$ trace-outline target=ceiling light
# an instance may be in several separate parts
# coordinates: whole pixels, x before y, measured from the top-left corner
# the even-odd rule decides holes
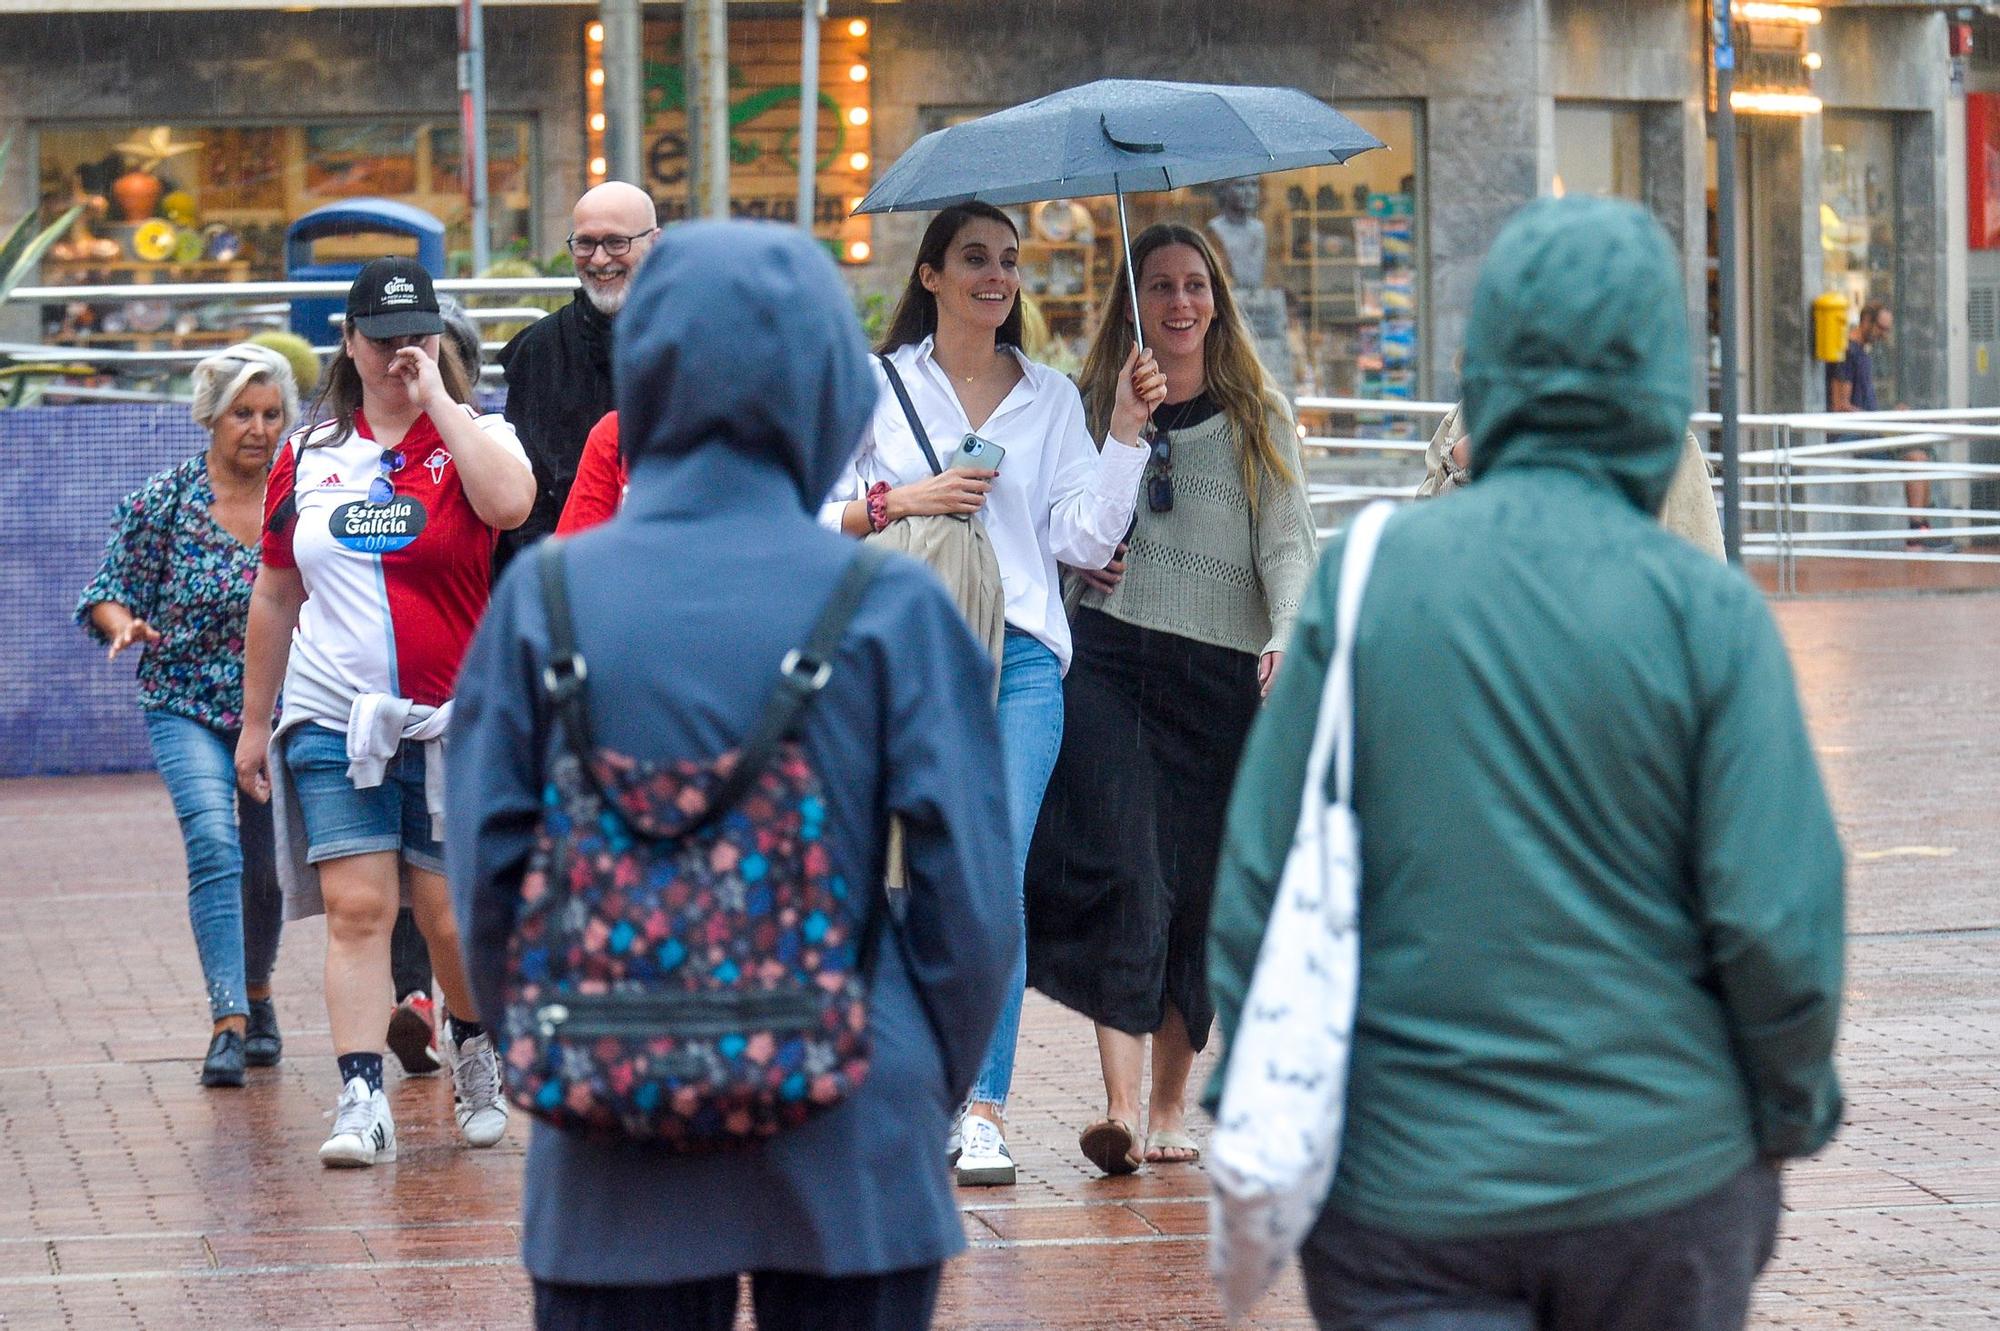
[[[1808,94],[1758,92],[1731,92],[1731,108],[1744,113],[1800,116],[1820,114],[1823,108],[1822,98]]]
[[[1740,0],[1731,10],[1732,21],[1742,22],[1792,23],[1806,25],[1816,25],[1822,22],[1822,11],[1814,6],[1771,2],[1771,0]]]

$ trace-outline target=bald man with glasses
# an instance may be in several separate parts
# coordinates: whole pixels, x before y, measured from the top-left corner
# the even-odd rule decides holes
[[[613,405],[611,373],[612,322],[623,306],[635,272],[659,233],[655,203],[636,185],[614,181],[591,188],[574,206],[567,243],[582,287],[570,304],[519,333],[499,355],[509,392],[504,414],[517,432],[535,470],[538,490],[534,511],[520,528],[502,535],[495,559],[495,575],[518,551],[554,531],[568,495],[589,430]]]

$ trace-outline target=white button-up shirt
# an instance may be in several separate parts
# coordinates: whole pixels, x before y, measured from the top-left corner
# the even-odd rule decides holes
[[[1002,578],[1007,625],[1030,634],[1049,647],[1066,673],[1071,657],[1071,639],[1060,593],[1057,562],[1094,570],[1107,564],[1130,525],[1149,450],[1107,439],[1101,449],[1092,445],[1078,388],[1060,373],[1015,352],[1025,375],[975,433],[1005,448],[996,483],[977,517],[985,522]],[[926,479],[933,473],[878,362],[881,397],[851,463],[821,509],[821,522],[838,530],[845,507],[879,481],[896,488]],[[964,436],[974,431],[946,374],[934,360],[932,338],[890,353],[941,464],[948,467]]]

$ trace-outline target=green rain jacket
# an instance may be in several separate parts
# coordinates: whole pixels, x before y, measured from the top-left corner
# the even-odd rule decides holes
[[[1676,467],[1692,402],[1683,291],[1662,231],[1631,205],[1573,198],[1533,204],[1502,233],[1483,272],[1470,318],[1464,379],[1478,481],[1448,502],[1404,509],[1386,526],[1357,635],[1356,807],[1362,834],[1361,980],[1343,1149],[1329,1205],[1361,1224],[1409,1237],[1468,1238],[1575,1228],[1658,1213],[1711,1191],[1757,1158],[1808,1155],[1831,1138],[1842,1109],[1832,1058],[1842,977],[1843,857],[1775,622],[1749,580],[1665,531],[1654,519]],[[1248,741],[1232,800],[1212,916],[1208,971],[1224,1034],[1233,1033],[1296,821],[1300,787],[1329,656],[1342,542],[1327,548],[1273,691]]]

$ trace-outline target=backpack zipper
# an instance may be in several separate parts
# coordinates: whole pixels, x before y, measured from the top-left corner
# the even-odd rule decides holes
[[[824,997],[814,992],[752,991],[699,994],[618,994],[569,997],[537,1007],[533,1015],[542,1038],[551,1040],[562,1034],[582,1038],[651,1038],[655,1037],[714,1038],[763,1030],[793,1030],[820,1025],[825,1005]]]

